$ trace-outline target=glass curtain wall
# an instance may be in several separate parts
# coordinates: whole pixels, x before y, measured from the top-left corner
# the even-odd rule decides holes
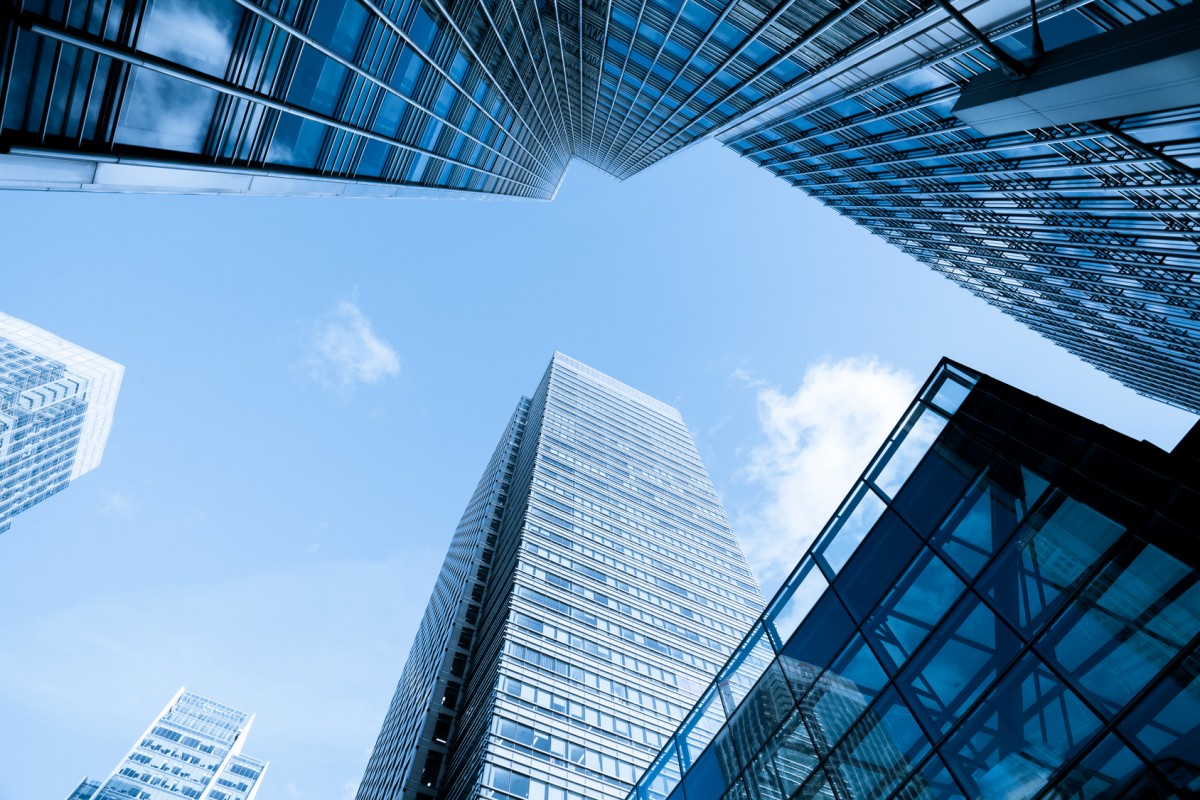
[[[750,800],[796,798],[926,799],[1192,797],[1200,783],[1200,588],[1197,569],[1197,433],[1171,454],[1135,441],[948,362],[942,363],[893,434],[736,652],[629,795],[627,800]]]

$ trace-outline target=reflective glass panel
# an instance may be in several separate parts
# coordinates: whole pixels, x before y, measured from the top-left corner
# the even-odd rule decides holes
[[[834,588],[857,619],[862,619],[874,608],[885,591],[893,584],[920,546],[920,541],[897,515],[889,511],[882,517],[859,547],[834,584]]]
[[[809,729],[804,723],[801,712],[796,710],[788,718],[764,750],[760,758],[770,763],[753,767],[754,774],[770,775],[777,783],[784,797],[790,797],[816,766],[817,759]],[[770,783],[764,779],[763,784]]]
[[[778,649],[787,641],[827,587],[828,583],[813,561],[806,560],[799,571],[790,578],[765,616],[767,627],[771,634],[774,646]]]
[[[826,763],[829,778],[845,790],[843,797],[885,797],[930,749],[930,744],[906,707],[894,690],[888,689],[845,737]]]
[[[831,574],[836,574],[843,566],[878,519],[885,509],[884,502],[864,484],[859,484],[849,500],[832,523],[816,550],[816,554]]]
[[[994,607],[1016,627],[1032,632],[1059,606],[1065,593],[1119,537],[1123,528],[1091,508],[1061,493],[1056,493],[1013,538],[981,578],[980,587]]]
[[[969,593],[944,623],[937,634],[897,678],[897,685],[931,732],[945,734],[960,716],[991,683],[999,672],[1011,662],[1019,647],[1019,642],[1007,626],[988,609],[974,593]],[[888,647],[889,654],[896,647]]]
[[[1055,784],[1052,796],[1064,800],[1091,800],[1095,798],[1119,798],[1139,795],[1121,791],[1121,786],[1128,785],[1127,777],[1144,775],[1147,769],[1146,765],[1113,734],[1109,735],[1093,748],[1084,759]]]
[[[885,648],[894,668],[904,663],[934,627],[943,614],[951,608],[966,586],[942,560],[927,548],[922,548],[913,563],[867,620],[863,627],[877,644]]]
[[[1127,557],[1109,563],[1082,591],[1071,607],[1055,624],[1038,648],[1049,658],[1056,662],[1091,700],[1110,713],[1116,712],[1134,697],[1200,628],[1194,624],[1186,630],[1165,624],[1159,634],[1145,629],[1145,620],[1154,613],[1154,608],[1184,577],[1194,581],[1195,577],[1186,566],[1156,547],[1147,544],[1126,564]]]
[[[854,625],[838,598],[831,593],[826,593],[814,607],[780,654],[801,663],[822,668],[829,663],[831,659],[853,632]]]
[[[693,710],[680,728],[676,739],[683,744],[680,749],[683,768],[686,770],[705,748],[725,722],[726,718],[722,705],[715,688],[711,688]]]
[[[1200,653],[1192,653],[1155,687],[1138,705],[1135,711],[1120,724],[1119,728],[1148,759],[1164,762],[1176,759],[1194,774],[1200,774],[1200,708]]]
[[[728,731],[736,754],[738,770],[754,756],[795,707],[795,702],[779,663],[773,663],[743,701],[729,722]]]
[[[868,473],[869,479],[888,497],[894,497],[947,423],[947,418],[919,403],[902,425],[901,430],[886,448]]]
[[[1099,727],[1100,721],[1069,688],[1062,684],[1034,654],[1028,652],[942,748],[942,754],[970,796],[982,800],[1004,800],[1015,797],[1031,797],[1045,786],[1055,767],[1076,752]]]
[[[957,457],[947,447],[935,446],[929,451],[896,497],[892,507],[923,536],[928,535],[967,486],[967,482],[975,475],[976,469]]]
[[[680,780],[680,770],[676,745],[673,741],[659,756],[640,780],[639,789],[639,800],[661,800],[667,796],[669,792],[677,786]]]
[[[965,383],[955,373],[944,371],[936,378],[932,388],[933,396],[925,395],[930,403],[948,414],[956,412],[971,390],[972,386]]]
[[[1015,526],[1048,485],[1034,473],[1021,469],[1004,459],[996,459],[966,492],[930,539],[930,543],[966,576],[973,577],[1009,536]]]

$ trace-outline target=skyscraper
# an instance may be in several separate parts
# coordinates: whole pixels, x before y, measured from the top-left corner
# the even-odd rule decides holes
[[[556,354],[535,393],[518,404],[457,528],[358,792],[359,800],[429,799],[466,800],[495,795],[560,800],[621,798],[760,610],[762,599],[678,411],[561,354]]]
[[[777,800],[781,798],[903,800],[1054,798],[1065,800],[1191,797],[1200,776],[1200,424],[1168,454],[953,363],[944,360],[783,586],[626,800]],[[754,685],[748,692],[727,692],[729,684]]]
[[[84,780],[67,800],[164,800],[253,800],[267,766],[265,762],[243,755],[241,751],[254,717],[186,691],[181,688],[109,775],[102,781]]]
[[[1200,206],[1200,5],[1163,0],[1132,4],[1123,0],[1036,4],[1037,29],[1029,5],[996,1],[962,4],[966,17],[943,0],[930,3],[855,3],[824,33],[815,33],[796,53],[810,67],[789,90],[718,132],[720,141],[1142,394],[1200,413]]]
[[[452,191],[550,198],[575,156],[623,179],[701,138],[716,138],[1139,392],[1200,412],[1199,288],[1200,84],[1195,67],[1200,11],[1182,0],[1076,0],[1027,6],[1005,0],[893,2],[889,0],[613,0],[609,2],[446,0],[21,0],[5,22],[0,87],[0,188],[397,197]]]
[[[124,367],[16,318],[0,313],[0,534],[8,530],[14,516],[66,487],[70,482],[99,465],[113,420],[115,405]]]

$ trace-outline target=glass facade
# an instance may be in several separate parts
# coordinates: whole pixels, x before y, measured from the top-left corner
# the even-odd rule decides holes
[[[1200,413],[1200,288],[1193,279],[1200,265],[1200,107],[1194,98],[1134,115],[1094,109],[1103,119],[985,135],[955,115],[955,106],[969,80],[1002,69],[993,53],[938,2],[903,3],[871,1],[850,4],[824,0],[805,4],[822,22],[794,52],[804,71],[783,95],[718,132],[717,139],[1137,391]],[[1047,53],[1170,11],[1179,27],[1197,26],[1198,8],[1175,0],[1097,0],[1093,2],[1039,3],[1040,35]],[[962,5],[970,24],[988,41],[1019,60],[1033,57],[1030,4],[1019,0],[990,0]]]
[[[533,398],[520,402],[456,532],[358,793],[359,800],[405,798],[573,800],[622,799],[761,609],[763,601],[680,415],[674,409],[561,354],[555,355]]]
[[[783,800],[787,798],[945,800],[1188,798],[1200,791],[1200,531],[1200,426],[1170,454],[1122,435],[945,360],[761,617],[629,794],[627,800]]]
[[[1195,88],[1166,94],[1152,69],[1133,78],[1154,85],[1136,111],[1117,101],[1087,105],[1097,117],[986,135],[954,113],[965,86],[1002,68],[1035,71],[1041,56],[1169,14],[1193,60],[1200,15],[1186,0],[1074,0],[1040,4],[1036,43],[1030,4],[1021,0],[974,0],[957,9],[946,0],[638,0],[525,2],[486,0],[20,0],[4,23],[0,86],[0,188],[405,197],[453,191],[551,199],[571,158],[579,157],[622,179],[701,138],[713,137],[1138,391],[1200,413],[1200,290],[1193,278],[1200,265],[1200,109]],[[1103,57],[1087,69],[1104,72]]]
[[[116,400],[123,374],[123,367],[16,318],[0,313],[0,534],[8,530],[13,517],[66,487],[73,480],[99,465],[111,426]]]
[[[186,691],[181,688],[125,757],[104,781],[84,780],[67,800],[162,800],[253,800],[267,766],[265,762],[243,755],[241,751],[254,717]]]

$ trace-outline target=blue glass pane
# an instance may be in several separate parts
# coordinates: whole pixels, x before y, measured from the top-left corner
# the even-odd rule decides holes
[[[904,783],[894,796],[908,800],[967,800],[963,792],[938,756],[934,753],[921,768]]]
[[[1079,750],[1100,726],[1100,721],[1069,688],[1062,684],[1034,654],[1028,652],[943,747],[941,753],[970,797],[1031,797],[1045,787],[1055,768]]]
[[[1145,628],[1147,618],[1154,616],[1161,599],[1170,596],[1181,581],[1195,582],[1193,571],[1158,548],[1147,544],[1128,563],[1112,562],[1085,588],[1069,609],[1055,624],[1039,648],[1046,657],[1056,663],[1088,698],[1110,713],[1115,713],[1152,681],[1158,672],[1200,629],[1194,618],[1191,626],[1162,625],[1160,634]]]
[[[965,584],[930,550],[922,548],[912,565],[896,583],[866,622],[863,629],[877,646],[884,648],[893,669],[904,663],[931,631],[943,614],[952,607],[965,588]]]
[[[895,496],[947,423],[947,418],[918,403],[869,470],[868,479],[888,498]]]
[[[973,387],[966,382],[955,373],[947,370],[942,372],[937,378],[931,388],[932,395],[924,395],[930,403],[948,414],[954,414],[970,392]]]
[[[820,543],[815,550],[818,557],[824,564],[831,575],[839,571],[854,552],[885,509],[884,502],[864,484],[859,484],[853,491],[852,495],[823,534]]]
[[[726,716],[715,688],[711,688],[695,707],[681,726],[677,735],[677,740],[682,743],[681,750],[681,758],[683,769],[688,769],[691,764],[707,746],[726,721]]]
[[[802,663],[822,667],[826,666],[853,632],[854,624],[840,602],[834,595],[827,593],[816,605],[783,649],[781,655]]]
[[[1006,459],[996,459],[966,492],[930,539],[930,543],[965,575],[972,578],[1005,542],[1015,526],[1048,485],[1033,473],[1019,469]]]
[[[777,736],[768,746],[765,751],[755,758],[743,776],[741,791],[745,796],[754,800],[784,800],[786,796],[780,788],[780,780],[777,773],[775,759],[779,751],[779,741],[781,737]]]
[[[776,731],[796,705],[780,664],[774,662],[743,701],[729,722],[728,731],[736,761],[734,768],[737,772],[754,757],[764,744]]]
[[[842,797],[885,797],[930,749],[929,741],[895,691],[889,689],[843,740],[829,758],[826,769],[830,781],[842,790]]]
[[[1124,528],[1089,507],[1060,493],[1053,494],[1027,524],[1009,542],[980,579],[980,587],[994,607],[1013,625],[1032,634],[1058,607],[1072,586],[1120,536]]]
[[[1199,775],[1200,746],[1200,654],[1192,653],[1155,687],[1138,705],[1135,711],[1120,724],[1120,729],[1148,759],[1162,761],[1176,759]]]
[[[774,646],[778,649],[786,642],[828,586],[827,581],[811,560],[804,560],[797,572],[790,577],[764,616],[767,628],[771,634]]]
[[[789,797],[811,773],[817,762],[811,736],[800,711],[795,711],[784,723],[773,737],[747,774],[747,789],[759,789],[764,797],[773,797],[772,787],[777,785],[783,797]]]
[[[855,635],[830,666],[829,673],[844,681],[852,683],[855,690],[869,701],[873,700],[886,683],[887,675],[861,635]]]
[[[856,618],[862,619],[874,608],[885,591],[893,584],[920,546],[920,541],[897,515],[889,511],[885,513],[856,551],[834,584],[835,591],[840,595]]]
[[[1080,763],[1054,785],[1055,795],[1073,800],[1091,800],[1097,798],[1145,797],[1166,796],[1166,792],[1140,793],[1131,790],[1131,786],[1149,773],[1148,766],[1130,750],[1114,735],[1110,734],[1094,747]]]
[[[358,43],[368,18],[368,11],[356,0],[322,0],[316,5],[309,31],[309,35],[343,57],[352,58],[357,50]]]
[[[712,747],[701,756],[686,774],[683,781],[684,795],[688,800],[718,800],[725,792],[732,777],[723,774],[718,747]]]
[[[892,507],[923,536],[928,535],[967,486],[968,481],[975,476],[976,468],[956,457],[948,448],[934,446],[925,457],[897,495]]]
[[[937,635],[906,667],[897,680],[897,685],[930,731],[940,735],[945,733],[1016,655],[1020,642],[1007,627],[972,593],[968,593],[964,600],[944,622]],[[895,646],[887,646],[889,654],[895,650]]]

